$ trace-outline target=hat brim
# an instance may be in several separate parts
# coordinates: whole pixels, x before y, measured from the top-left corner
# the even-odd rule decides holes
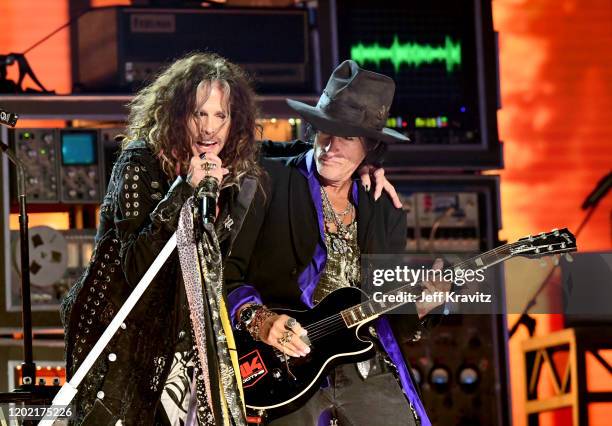
[[[312,124],[316,129],[332,135],[344,137],[366,137],[390,143],[403,142],[408,142],[411,140],[404,135],[392,129],[386,127],[379,130],[354,125],[334,119],[320,109],[296,100],[286,99],[287,104],[301,116],[305,120]]]

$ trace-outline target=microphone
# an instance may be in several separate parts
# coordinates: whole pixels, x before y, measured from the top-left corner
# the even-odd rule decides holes
[[[609,190],[612,185],[612,172],[602,178],[597,184],[594,190],[587,197],[582,205],[582,209],[585,210],[598,204],[601,199],[605,197]]]
[[[216,212],[217,196],[219,188],[219,182],[217,178],[212,176],[205,176],[199,184],[196,190],[196,196],[199,200],[199,211],[202,224],[214,223],[216,216]],[[205,159],[206,154],[202,153],[199,159]]]
[[[0,140],[0,151],[6,154],[9,160],[15,165],[17,172],[17,192],[19,197],[23,197],[24,201],[26,196],[25,181],[26,177],[24,164],[16,155],[14,151],[10,149],[9,145],[4,142],[5,141]],[[0,124],[11,127],[15,127],[19,118],[19,114],[10,112],[0,108]]]
[[[216,216],[216,209],[217,201],[216,197],[218,193],[219,183],[217,178],[212,176],[208,176],[203,178],[196,191],[196,195],[199,200],[200,216],[203,224],[214,223]]]
[[[19,118],[18,114],[7,111],[1,108],[0,109],[0,123],[14,128]]]

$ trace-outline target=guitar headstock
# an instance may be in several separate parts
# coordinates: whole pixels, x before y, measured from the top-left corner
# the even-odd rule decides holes
[[[513,246],[511,250],[513,255],[534,258],[556,254],[573,252],[577,250],[577,246],[575,236],[566,228],[561,229],[554,229],[550,232],[544,232],[536,235],[532,235],[519,239]]]

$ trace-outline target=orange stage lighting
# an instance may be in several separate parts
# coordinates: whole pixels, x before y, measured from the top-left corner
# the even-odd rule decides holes
[[[580,206],[599,179],[612,169],[612,128],[609,117],[612,106],[612,48],[612,3],[608,0],[579,1],[575,0],[557,1],[493,0],[494,25],[499,34],[501,95],[503,108],[498,114],[500,137],[505,143],[505,168],[501,173],[501,186],[503,227],[502,237],[512,240],[527,234],[556,227],[568,227],[574,231],[585,215]],[[608,250],[612,247],[611,224],[612,197],[608,196],[601,204],[578,239],[579,250]],[[523,329],[510,341],[510,354],[513,410],[513,425],[525,426],[523,399],[525,390],[521,388],[522,363],[519,347],[526,334]],[[537,335],[543,335],[562,326],[561,316],[537,315],[538,322]],[[608,424],[612,413],[611,405],[591,407],[591,425]],[[571,425],[571,414],[566,411],[541,417],[543,425]],[[596,386],[606,381],[609,387],[609,375],[588,378]],[[518,318],[517,314],[509,317],[510,325]]]

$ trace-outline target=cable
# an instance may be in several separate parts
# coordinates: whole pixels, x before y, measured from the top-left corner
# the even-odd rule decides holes
[[[435,254],[435,246],[434,248],[435,240],[435,236],[438,229],[441,225],[443,220],[455,212],[455,207],[449,207],[435,220],[432,226],[429,237],[429,245],[428,243],[430,253],[433,257]]]
[[[71,25],[73,22],[92,10],[94,8],[87,8],[70,19],[65,23],[29,47],[20,54],[25,55],[36,47],[44,42],[63,29]]]

